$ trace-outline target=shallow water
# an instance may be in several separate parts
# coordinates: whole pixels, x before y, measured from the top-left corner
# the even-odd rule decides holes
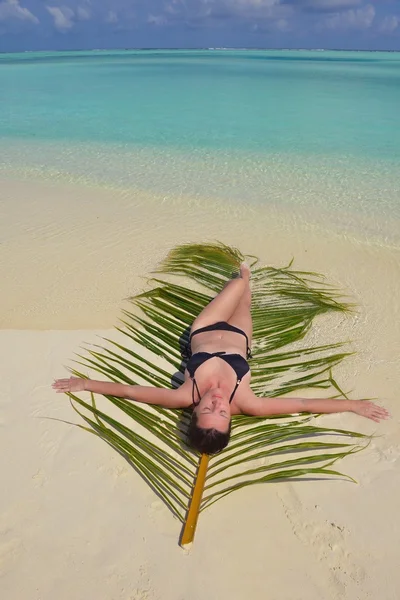
[[[0,177],[21,180],[40,179],[138,191],[168,200],[221,200],[250,207],[260,204],[315,216],[337,231],[359,230],[360,236],[398,244],[400,209],[400,53],[276,51],[95,51],[10,54],[0,54]]]

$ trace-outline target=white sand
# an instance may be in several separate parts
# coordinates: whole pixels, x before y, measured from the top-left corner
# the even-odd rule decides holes
[[[16,201],[7,205],[7,227],[3,219],[0,232],[4,241],[0,262],[2,286],[0,304],[3,330],[0,335],[0,463],[2,490],[0,497],[0,592],[8,600],[87,600],[195,600],[199,599],[348,600],[382,599],[397,600],[400,587],[399,558],[400,519],[397,500],[400,487],[399,380],[399,327],[400,253],[395,248],[366,244],[353,238],[321,233],[319,226],[296,222],[287,215],[221,210],[207,217],[207,203],[193,205],[191,218],[183,204],[165,205],[156,212],[148,199],[120,195],[115,213],[110,192],[36,184],[9,183],[1,188],[0,199]],[[229,496],[201,515],[193,549],[186,555],[177,545],[180,527],[160,501],[120,457],[105,444],[77,428],[50,419],[78,420],[64,396],[55,395],[49,387],[54,377],[62,376],[82,342],[97,341],[96,334],[114,324],[123,298],[138,291],[144,284],[140,276],[148,274],[170,247],[181,242],[217,239],[259,256],[262,261],[281,266],[294,256],[297,268],[322,271],[360,306],[357,316],[320,319],[312,341],[351,339],[357,353],[335,371],[344,389],[353,389],[352,397],[378,397],[392,413],[392,419],[379,425],[351,414],[324,416],[317,423],[379,433],[367,450],[340,463],[340,469],[357,479],[358,485],[340,481],[285,483],[253,487]],[[25,211],[19,209],[26,197]]]

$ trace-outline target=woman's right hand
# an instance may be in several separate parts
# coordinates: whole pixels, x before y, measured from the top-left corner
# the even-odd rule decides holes
[[[53,382],[52,387],[57,393],[76,392],[85,391],[85,379],[74,377],[69,377],[71,378],[58,379]]]

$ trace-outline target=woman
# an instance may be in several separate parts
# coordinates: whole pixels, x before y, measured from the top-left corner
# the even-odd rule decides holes
[[[250,389],[250,370],[247,360],[250,356],[250,347],[252,335],[250,275],[249,267],[242,262],[239,278],[229,281],[223,289],[205,308],[193,323],[188,348],[190,357],[187,363],[184,383],[176,390],[144,386],[131,386],[123,384],[76,378],[60,379],[54,382],[53,387],[58,393],[86,391],[121,397],[144,403],[160,405],[169,408],[194,408],[188,434],[190,444],[201,453],[213,454],[223,449],[229,442],[232,415],[244,414],[249,415],[266,416],[305,412],[316,413],[329,413],[350,411],[369,418],[377,422],[389,416],[387,411],[371,402],[356,400],[341,400],[294,398],[259,398]]]

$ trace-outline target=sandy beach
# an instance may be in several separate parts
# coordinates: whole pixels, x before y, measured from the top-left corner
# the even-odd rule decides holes
[[[94,598],[101,600],[241,600],[245,598],[283,600],[398,600],[400,586],[398,541],[400,534],[400,519],[397,500],[400,487],[400,436],[399,432],[400,248],[385,243],[371,242],[323,225],[323,218],[300,212],[295,218],[289,211],[219,204],[216,210],[208,199],[165,201],[140,193],[45,182],[0,180],[0,203],[2,207],[0,271],[3,290],[0,300],[0,468],[2,480],[0,499],[0,595],[8,600],[76,600]],[[82,343],[97,343],[99,335],[111,337],[126,298],[146,288],[152,271],[172,246],[186,242],[217,240],[239,248],[242,252],[259,256],[261,263],[284,267],[294,256],[296,268],[321,272],[359,307],[357,313],[321,319],[311,333],[313,343],[348,340],[354,353],[335,370],[338,382],[354,398],[375,398],[389,410],[393,418],[378,425],[352,414],[328,415],[318,418],[318,424],[377,434],[366,450],[341,462],[339,468],[359,481],[357,485],[344,481],[306,481],[255,486],[231,495],[202,514],[192,550],[187,554],[177,545],[181,525],[130,467],[109,446],[64,421],[79,422],[66,397],[55,395],[50,386],[55,377],[64,377]]]

